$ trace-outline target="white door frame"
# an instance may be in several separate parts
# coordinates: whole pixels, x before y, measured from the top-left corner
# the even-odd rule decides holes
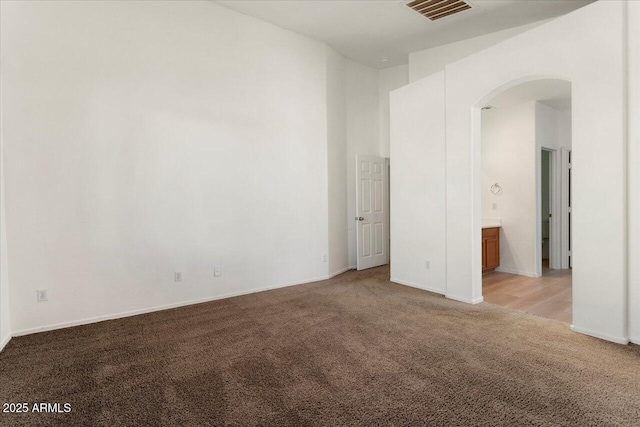
[[[550,221],[550,269],[561,269],[561,244],[562,240],[561,209],[562,190],[561,169],[561,157],[558,150],[554,148],[551,152],[550,164],[551,162],[551,177],[550,181],[551,185],[551,211],[552,217]]]
[[[570,267],[569,257],[571,256],[571,236],[569,222],[569,215],[571,212],[570,188],[569,175],[569,170],[571,166],[570,159],[571,149],[563,148],[560,153],[561,160],[560,162],[562,194],[561,193],[560,212],[561,233],[562,235],[561,242],[560,269],[569,269]]]
[[[542,151],[547,151],[550,155],[550,209],[551,217],[549,221],[549,261],[551,269],[561,269],[562,238],[561,227],[562,185],[561,161],[558,149],[542,145],[538,148],[536,167],[536,191],[537,195],[536,208],[536,275],[542,276],[542,219],[541,215],[542,199],[542,179],[541,175],[542,161]]]
[[[559,268],[560,241],[559,238],[560,223],[558,221],[560,214],[558,207],[560,206],[559,176],[558,169],[557,149],[544,146],[538,146],[536,156],[536,227],[536,243],[535,258],[536,274],[538,277],[542,276],[542,188],[542,152],[546,150],[549,154],[549,169],[550,173],[549,182],[551,189],[549,198],[551,218],[549,220],[549,267],[553,269]]]

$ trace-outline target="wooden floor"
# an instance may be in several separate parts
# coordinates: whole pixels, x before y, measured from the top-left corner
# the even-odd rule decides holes
[[[571,324],[572,316],[572,287],[571,270],[551,270],[543,265],[543,276],[539,278],[534,278],[498,272],[486,274],[483,278],[483,293],[484,301],[490,303],[565,322]]]

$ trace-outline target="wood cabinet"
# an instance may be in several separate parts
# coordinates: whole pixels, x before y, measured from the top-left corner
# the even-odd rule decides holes
[[[494,271],[500,264],[500,244],[499,240],[500,236],[500,228],[486,228],[482,230],[482,274]]]

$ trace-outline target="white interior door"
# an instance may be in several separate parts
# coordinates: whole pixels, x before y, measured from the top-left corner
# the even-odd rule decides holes
[[[357,201],[356,205],[357,239],[357,269],[362,270],[387,264],[389,259],[388,252],[389,241],[388,192],[388,171],[385,158],[364,156],[356,156],[356,178],[357,182],[356,191]]]

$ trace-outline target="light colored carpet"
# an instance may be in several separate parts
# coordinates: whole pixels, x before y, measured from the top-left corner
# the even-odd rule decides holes
[[[563,323],[487,304],[465,305],[430,293],[390,283],[387,267],[361,272],[348,272],[331,280],[85,326],[15,338],[0,355],[0,402],[70,402],[73,412],[65,414],[0,414],[1,425],[104,425],[202,426],[209,425],[338,425],[539,426],[640,425],[640,352],[636,346],[621,346],[574,333]]]

